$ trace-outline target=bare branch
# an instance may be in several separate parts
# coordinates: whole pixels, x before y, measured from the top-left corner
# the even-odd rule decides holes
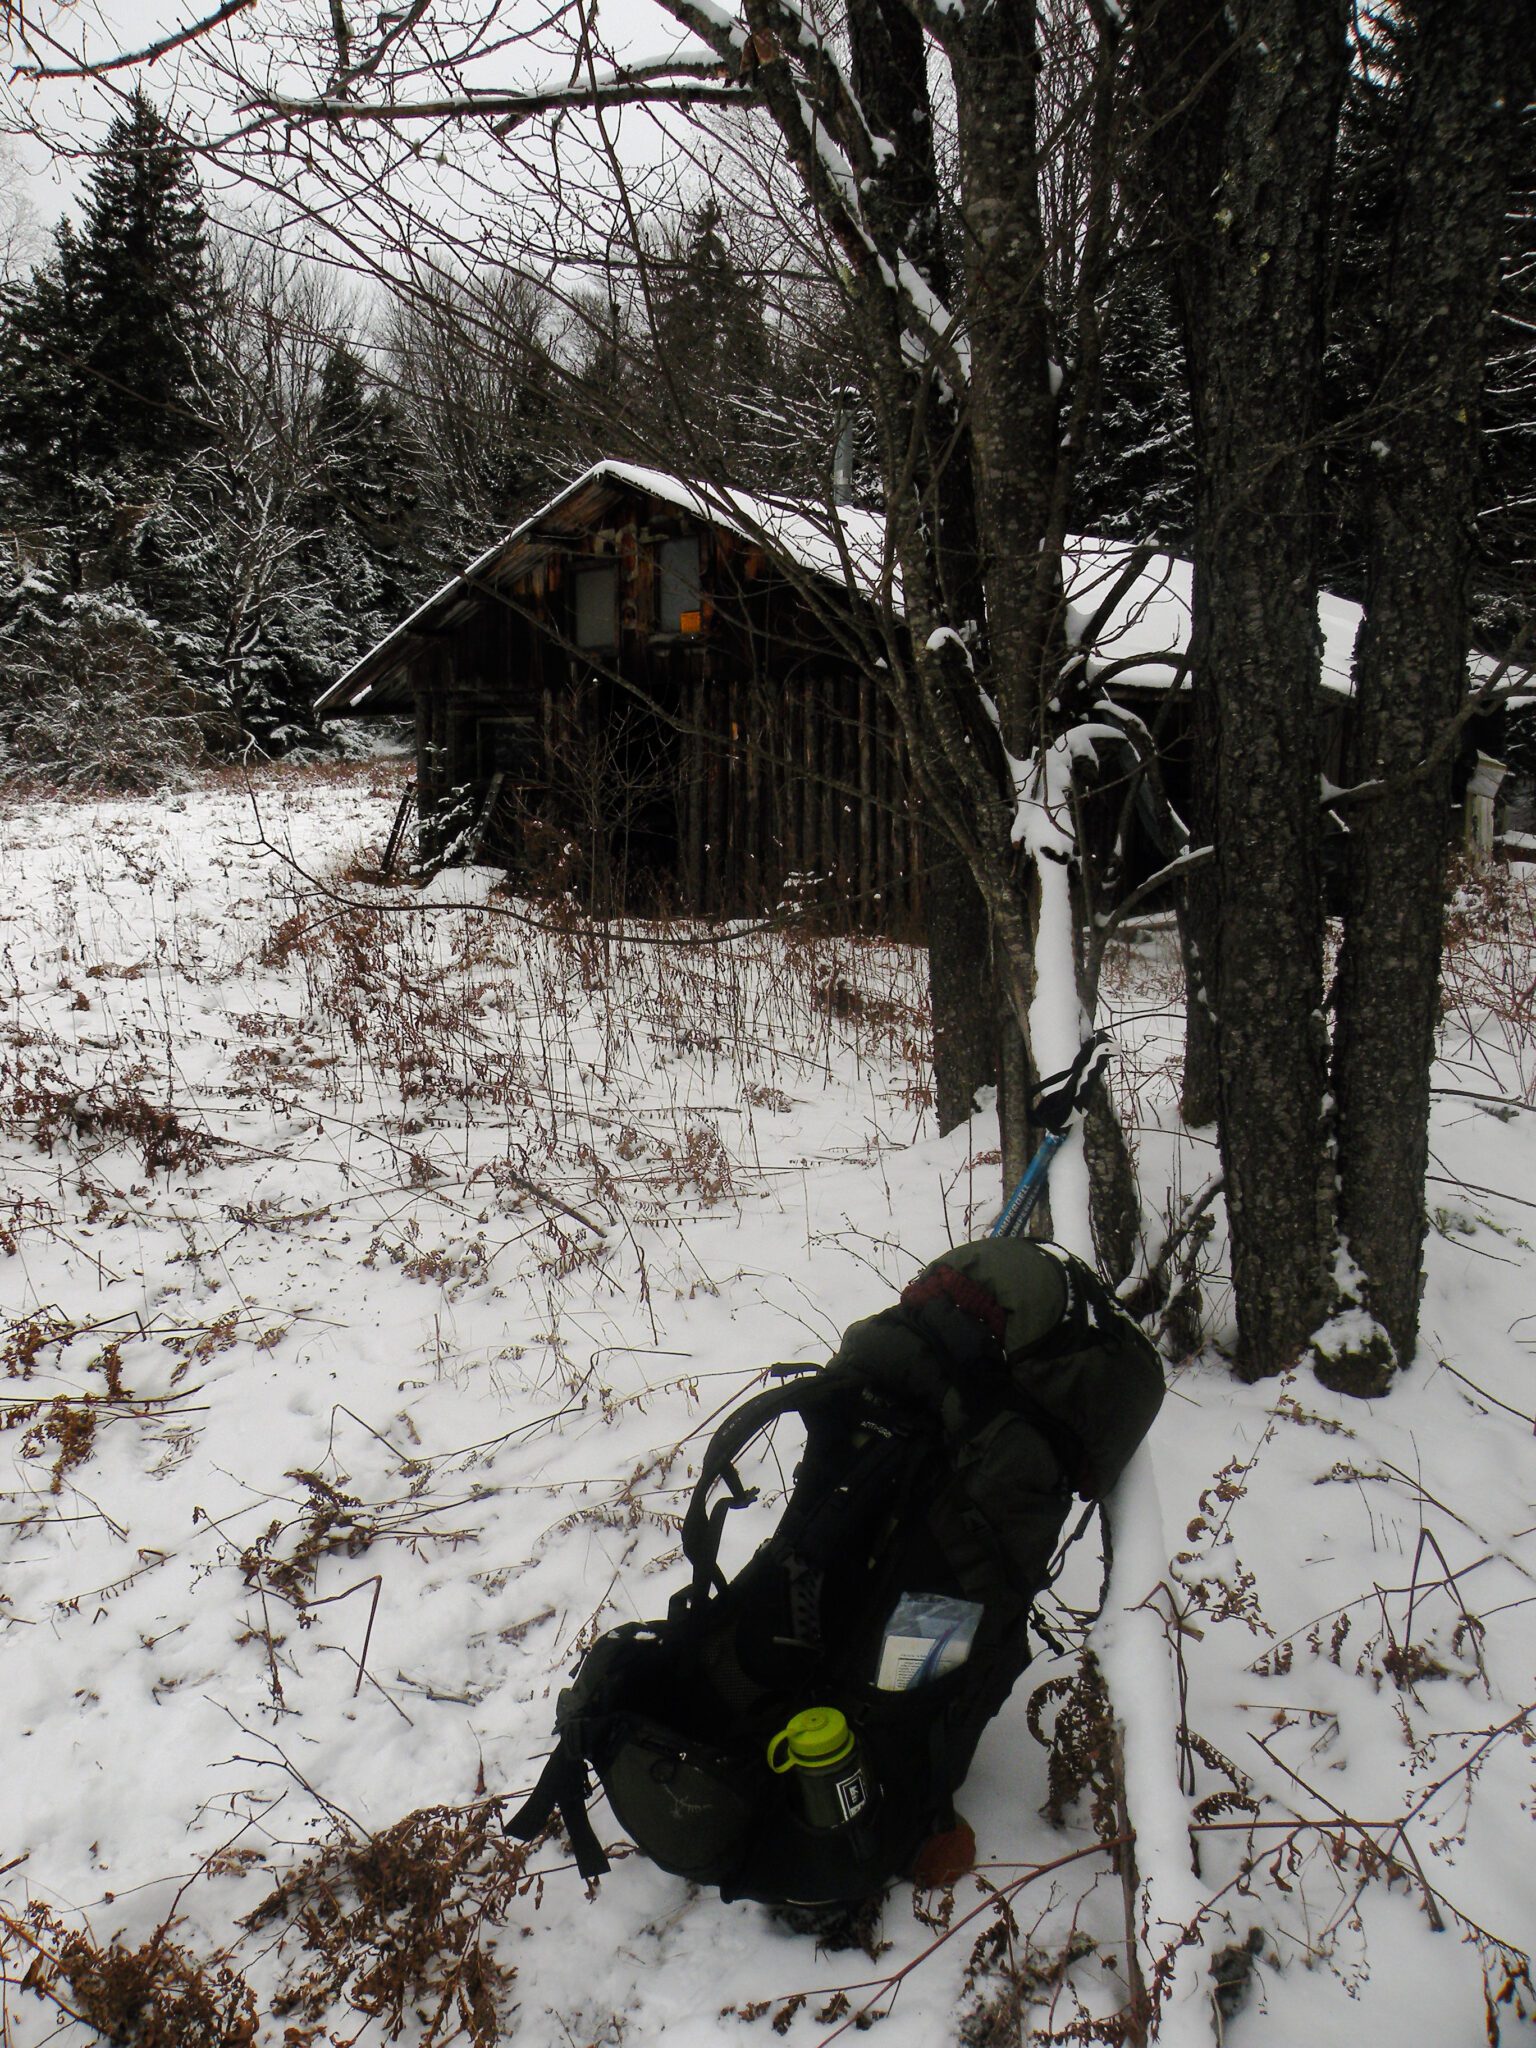
[[[206,16],[138,51],[122,53],[95,63],[82,62],[71,65],[29,65],[18,67],[15,76],[37,80],[100,78],[116,71],[151,64],[171,51],[204,37],[233,17],[254,5],[254,0],[227,0],[225,4]]]
[[[718,67],[700,66],[692,70],[673,66],[671,83],[621,76],[600,83],[525,92],[473,91],[435,100],[370,104],[337,97],[309,100],[277,96],[247,103],[242,112],[258,112],[290,121],[390,125],[471,117],[501,117],[505,133],[527,120],[552,112],[641,104],[677,106],[707,103],[741,103],[744,88],[737,82],[718,78]]]

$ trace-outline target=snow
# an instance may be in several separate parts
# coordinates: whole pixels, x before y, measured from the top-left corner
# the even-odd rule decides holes
[[[1012,839],[1024,845],[1034,864],[1039,890],[1035,943],[1035,984],[1028,1025],[1038,1075],[1045,1076],[1068,1069],[1091,1031],[1076,990],[1074,928],[1069,861],[1075,851],[1070,802],[1072,755],[1069,742],[1057,741],[1029,766],[1009,757],[1018,799]],[[1081,1126],[1075,1124],[1051,1168],[1052,1219],[1057,1240],[1077,1255],[1093,1260],[1088,1173]]]
[[[4,817],[0,1398],[7,1504],[0,1512],[1,1739],[8,1764],[0,1912],[40,1901],[63,1925],[137,1947],[174,1911],[176,1942],[201,1958],[223,1949],[257,1993],[261,2048],[308,2037],[272,2000],[305,1959],[297,1929],[239,1922],[338,1827],[383,1831],[413,1811],[527,1788],[580,1642],[617,1619],[658,1613],[678,1577],[676,1518],[712,1421],[778,1359],[817,1359],[948,1241],[984,1231],[1000,1194],[987,1119],[939,1140],[925,1101],[921,962],[897,946],[759,937],[671,949],[550,930],[480,869],[446,872],[423,892],[353,879],[359,847],[381,845],[398,791],[380,768],[209,781],[171,802],[13,802]],[[1165,2043],[1213,2041],[1208,1960],[1259,1930],[1251,1998],[1222,2028],[1228,2045],[1480,2042],[1502,1943],[1530,1942],[1530,1755],[1519,1730],[1536,1669],[1532,1358],[1536,1294],[1536,1050],[1501,1008],[1501,954],[1453,964],[1433,1136],[1422,1354],[1390,1398],[1366,1405],[1324,1392],[1308,1374],[1243,1386],[1211,1345],[1171,1369],[1163,1415],[1110,1505],[1116,1568],[1095,1642],[1120,1713],[1139,1874],[1137,1938]],[[835,1992],[881,2009],[888,2048],[933,2048],[1005,1986],[972,1950],[999,1912],[976,1878],[956,1887],[948,1940],[893,1891],[878,1959],[836,1953],[624,1856],[590,1899],[553,1840],[491,1938],[518,1976],[503,1997],[504,2034],[543,2044],[831,2038]],[[1027,2025],[1039,2035],[1123,2002],[1121,1889],[1079,1800],[1061,1831],[1042,1818],[1047,1760],[1027,1729],[1030,1694],[1072,1666],[1044,1653],[986,1734],[960,1803],[1036,1961]],[[1178,1125],[1173,943],[1157,931],[1112,953],[1105,990],[1149,1218],[1207,1179],[1211,1145]],[[9,2048],[83,2048],[98,2037],[17,1987],[27,1962],[1,1920],[0,2036]],[[119,1374],[75,1463],[43,1430]],[[1203,1288],[1213,1341],[1227,1325],[1220,1205]],[[1062,1598],[1091,1608],[1101,1567],[1088,1539],[1069,1555]],[[338,1998],[312,2041],[390,2038]],[[1057,985],[1041,1024],[1077,1049],[1076,1005]],[[1259,1804],[1260,1832],[1231,1804],[1225,1758]],[[1536,2039],[1513,2003],[1496,2008],[1505,2044]],[[1203,1912],[1197,1942],[1168,1955],[1170,1933]],[[1074,1926],[1088,1949],[1050,1975]]]
[[[927,652],[938,653],[951,644],[958,649],[964,659],[968,670],[974,667],[969,650],[962,636],[951,626],[945,625],[936,628],[930,633],[925,644]]]
[[[1114,689],[1188,687],[1188,677],[1180,679],[1174,663],[1189,650],[1193,568],[1188,561],[1163,551],[1153,551],[1145,567],[1111,609],[1095,635],[1088,665],[1091,676],[1112,668]],[[1131,543],[1074,536],[1068,540],[1065,576],[1069,639],[1079,641],[1135,552]],[[1354,643],[1362,615],[1359,605],[1324,591],[1319,598],[1319,625],[1322,638],[1322,687],[1339,694],[1350,693]]]
[[[1185,1939],[1201,1929],[1205,1897],[1190,1865],[1191,1802],[1180,1789],[1176,1745],[1169,1739],[1179,1723],[1176,1672],[1167,1650],[1166,1627],[1179,1625],[1175,1597],[1166,1584],[1171,1547],[1165,1531],[1153,1447],[1145,1443],[1124,1472],[1109,1506],[1115,1568],[1096,1644],[1112,1700],[1136,1703],[1122,1733],[1126,1796],[1136,1835],[1138,1937],[1147,1980],[1155,1978],[1156,1960],[1176,1943],[1159,2036],[1166,2048],[1198,2048],[1210,2039],[1207,1951],[1200,1939]]]
[[[661,471],[619,462],[606,462],[597,467],[618,481],[625,482],[773,549],[804,570],[854,587],[868,595],[877,595],[887,567],[884,522],[878,516],[847,505],[823,509],[767,498],[703,482],[685,483]]]

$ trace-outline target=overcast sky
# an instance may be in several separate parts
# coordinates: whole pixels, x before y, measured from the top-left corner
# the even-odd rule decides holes
[[[171,53],[149,67],[114,74],[115,92],[83,80],[38,86],[17,82],[2,102],[14,189],[35,214],[40,231],[37,255],[47,252],[46,231],[63,212],[77,212],[83,153],[95,144],[135,78],[158,104],[206,104],[206,71],[195,47]],[[25,0],[26,21],[51,34],[72,55],[95,61],[144,48],[211,11],[214,0]],[[630,59],[658,57],[678,47],[678,26],[650,0],[604,0],[599,27]],[[543,59],[525,47],[494,60],[481,81],[502,87],[551,79],[562,60],[553,48]],[[249,14],[238,18],[237,28],[254,31],[280,50],[285,10],[296,25],[314,17],[314,0],[258,0]],[[551,12],[544,0],[507,0],[501,18],[514,26],[538,21]],[[379,0],[347,0],[355,21],[371,23],[377,16]],[[27,115],[53,146],[26,131]],[[12,32],[9,53],[14,64],[17,44]]]

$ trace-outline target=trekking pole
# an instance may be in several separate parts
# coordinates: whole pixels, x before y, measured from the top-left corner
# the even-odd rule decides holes
[[[1045,1129],[1042,1140],[1020,1179],[1009,1196],[988,1235],[993,1238],[1021,1237],[1045,1186],[1053,1157],[1067,1141],[1071,1119],[1083,1110],[1090,1086],[1105,1065],[1112,1049],[1109,1034],[1101,1029],[1085,1041],[1070,1066],[1042,1080],[1031,1094],[1030,1118]]]

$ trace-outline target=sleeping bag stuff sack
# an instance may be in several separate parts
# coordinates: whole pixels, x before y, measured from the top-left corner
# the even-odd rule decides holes
[[[595,1770],[622,1831],[659,1867],[735,1898],[814,1905],[860,1900],[909,1870],[923,1843],[955,1825],[954,1800],[983,1731],[1031,1659],[1028,1625],[1075,1493],[1096,1500],[1111,1488],[1149,1428],[1165,1391],[1160,1356],[1087,1265],[1053,1245],[992,1238],[957,1248],[919,1274],[893,1306],[850,1327],[832,1361],[742,1402],[712,1436],[683,1524],[682,1547],[693,1574],[658,1621],[616,1627],[592,1644],[557,1702],[556,1748],[507,1832],[533,1840],[558,1810],[584,1878],[609,1868],[585,1811]],[[725,1515],[750,1500],[735,1467],[751,1441],[788,1413],[803,1418],[805,1446],[777,1527],[729,1582],[717,1566]]]

